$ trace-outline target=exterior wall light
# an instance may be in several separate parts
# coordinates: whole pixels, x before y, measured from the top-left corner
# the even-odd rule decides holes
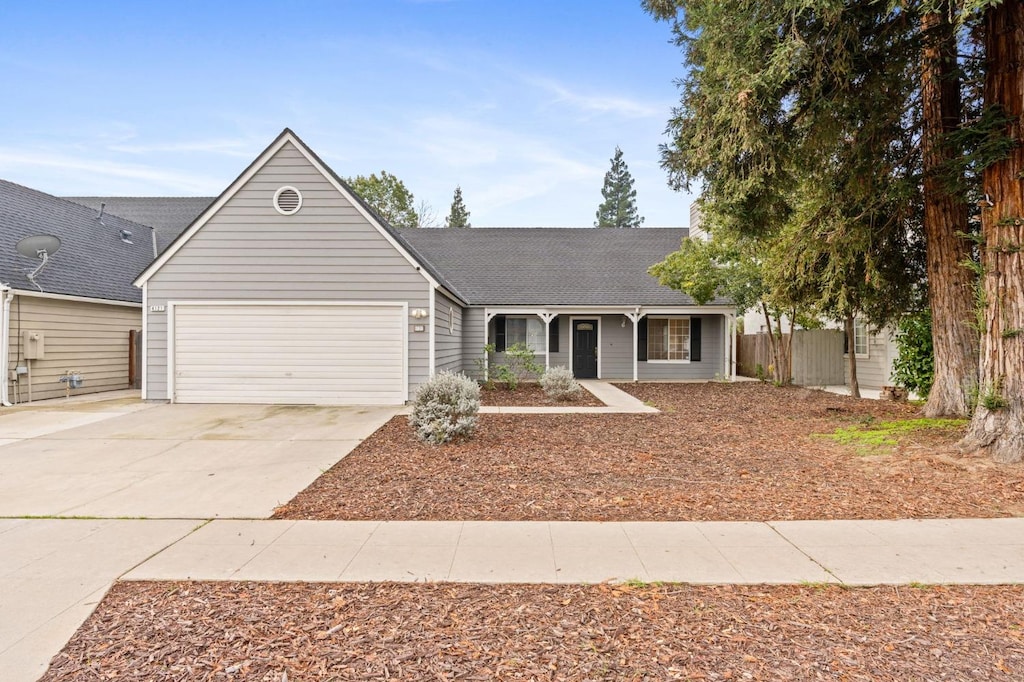
[[[410,316],[415,319],[421,319],[426,318],[428,314],[426,310],[421,308],[417,308],[410,311]]]

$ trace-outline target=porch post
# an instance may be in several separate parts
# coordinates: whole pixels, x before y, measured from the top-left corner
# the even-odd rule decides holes
[[[545,338],[545,369],[550,369],[550,323],[556,316],[555,314],[547,313],[538,313],[538,316],[541,318],[545,325],[544,340]]]
[[[485,308],[484,313],[483,338],[482,351],[484,353],[483,366],[484,376],[480,378],[484,381],[489,381],[489,353],[485,350],[488,343],[488,327],[490,322],[494,315]]]
[[[736,352],[736,314],[734,313],[730,315],[732,323],[730,327],[730,358],[731,380],[735,381],[737,377]]]
[[[633,366],[633,381],[638,382],[638,321],[640,318],[639,307],[633,312],[625,314],[632,321],[633,342],[632,364]]]

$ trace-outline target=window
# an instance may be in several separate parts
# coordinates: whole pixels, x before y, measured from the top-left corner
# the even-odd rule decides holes
[[[505,342],[507,347],[517,344],[525,344],[533,353],[543,353],[545,349],[544,337],[545,325],[541,320],[535,317],[507,317],[505,322],[506,328],[506,335]]]
[[[861,358],[867,358],[869,353],[868,334],[867,323],[862,319],[858,318],[854,320],[854,348],[856,357]]]
[[[690,361],[690,318],[649,318],[648,323],[647,350],[647,360],[652,361]]]

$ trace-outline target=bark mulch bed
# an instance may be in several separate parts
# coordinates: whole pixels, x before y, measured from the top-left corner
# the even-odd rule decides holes
[[[1024,587],[889,587],[846,589],[835,587],[753,586],[733,587],[593,585],[579,586],[428,584],[326,584],[125,582],[116,584],[62,652],[54,658],[43,682],[113,679],[298,681],[303,680],[836,680],[1024,680]]]
[[[1018,516],[1024,514],[1024,468],[962,457],[953,451],[958,430],[922,431],[905,436],[898,446],[863,454],[859,449],[817,435],[864,423],[917,417],[917,408],[905,404],[855,399],[819,391],[755,383],[631,384],[622,387],[663,410],[663,414],[482,415],[474,438],[441,447],[418,443],[403,416],[389,422],[291,501],[279,508],[273,518],[296,519],[463,520],[740,520],[945,518]]]
[[[493,388],[481,387],[481,401],[484,406],[491,406],[605,406],[600,400],[583,388],[575,399],[562,401],[556,401],[549,399],[538,383],[531,382],[529,383],[520,383],[514,390],[510,390],[500,384],[496,384]]]

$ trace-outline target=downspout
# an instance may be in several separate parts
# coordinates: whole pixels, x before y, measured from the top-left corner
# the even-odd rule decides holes
[[[13,293],[7,285],[0,283],[0,294],[3,298],[2,309],[2,318],[0,318],[0,355],[3,359],[3,365],[4,375],[0,384],[0,405],[10,408],[9,395],[9,365],[10,313],[10,308],[13,297]]]

